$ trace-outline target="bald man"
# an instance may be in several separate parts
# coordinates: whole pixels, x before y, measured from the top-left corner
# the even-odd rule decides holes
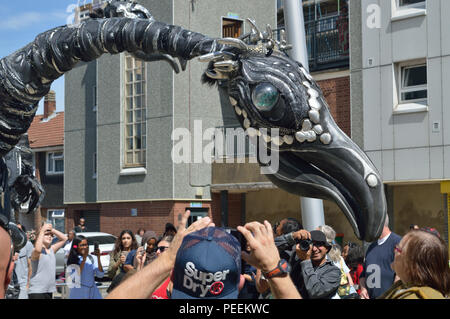
[[[2,227],[0,227],[0,299],[4,299],[6,290],[11,280],[14,267],[14,263],[12,260],[12,245],[11,238],[8,232]]]

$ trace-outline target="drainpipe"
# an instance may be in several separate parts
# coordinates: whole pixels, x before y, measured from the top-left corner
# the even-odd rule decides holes
[[[284,17],[288,43],[294,45],[290,53],[290,58],[299,62],[303,65],[305,69],[309,72],[308,53],[307,51],[305,27],[302,2],[301,0],[284,0]],[[301,197],[301,207],[303,228],[309,231],[316,229],[319,226],[325,224],[323,205],[323,200],[312,198]]]

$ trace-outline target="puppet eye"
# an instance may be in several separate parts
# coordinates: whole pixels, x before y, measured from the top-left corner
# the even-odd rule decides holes
[[[258,110],[263,112],[267,112],[271,111],[278,101],[280,96],[279,92],[272,84],[266,83],[258,84],[254,89],[252,93],[252,99],[253,103]]]

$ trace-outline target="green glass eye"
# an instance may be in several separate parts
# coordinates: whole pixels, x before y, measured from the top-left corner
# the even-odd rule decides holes
[[[266,112],[271,111],[278,101],[279,97],[279,91],[271,84],[267,83],[263,83],[256,86],[252,93],[252,101],[256,108],[260,111]]]

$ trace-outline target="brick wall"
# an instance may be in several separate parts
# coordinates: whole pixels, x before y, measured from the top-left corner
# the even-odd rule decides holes
[[[103,232],[118,235],[122,230],[127,229],[131,230],[135,232],[141,227],[147,230],[155,231],[158,235],[162,235],[165,229],[165,225],[169,222],[177,226],[178,224],[178,214],[183,212],[190,206],[190,202],[166,201],[156,201],[152,202],[135,202],[113,203],[75,205],[69,205],[67,209],[66,225],[66,229],[73,229],[78,222],[81,216],[83,211],[99,211],[100,215],[100,231]],[[211,215],[211,205],[208,201],[202,204],[202,208],[208,208]],[[136,208],[138,212],[136,216],[131,216],[131,208]]]
[[[344,133],[351,137],[350,96],[350,77],[342,77],[340,78],[330,79],[319,81],[317,82],[321,88],[323,92],[325,98],[329,106],[332,115],[336,123]]]

